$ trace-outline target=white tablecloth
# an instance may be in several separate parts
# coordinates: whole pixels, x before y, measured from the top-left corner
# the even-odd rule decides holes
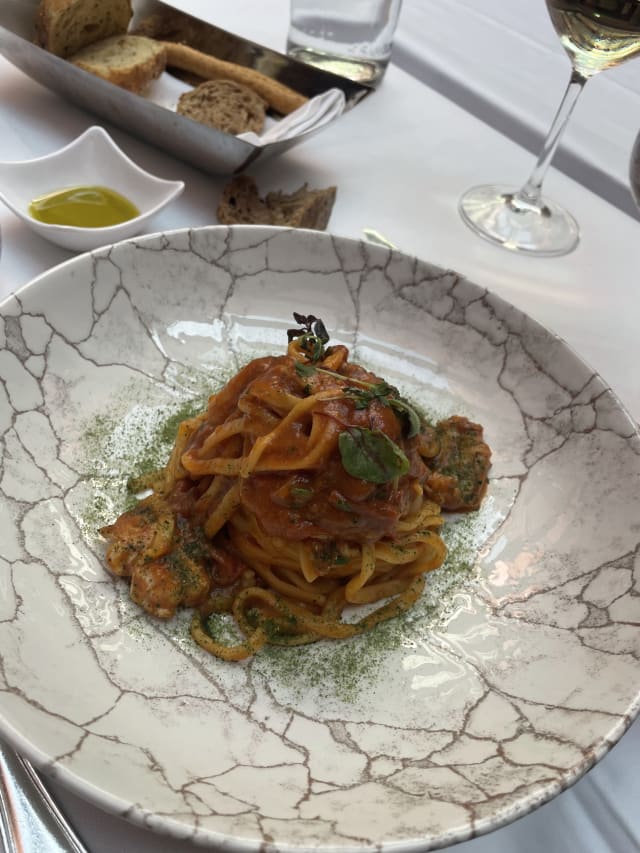
[[[396,47],[396,59],[403,67],[435,85],[442,91],[537,154],[569,79],[570,63],[553,28],[543,0],[483,0],[482,4],[474,0],[404,0]],[[627,191],[629,153],[640,127],[638,104],[640,97],[640,63],[632,61],[594,77],[585,88],[566,131],[555,161],[562,169],[628,211],[632,203]]]
[[[635,418],[640,421],[640,288],[640,223],[555,170],[549,176],[547,191],[576,213],[582,229],[582,243],[572,255],[554,260],[512,255],[473,236],[460,221],[455,205],[468,185],[498,179],[519,183],[531,168],[531,156],[504,136],[393,65],[379,90],[325,131],[285,155],[251,169],[262,189],[293,189],[306,181],[316,187],[338,184],[338,195],[329,229],[341,235],[359,238],[364,227],[376,228],[409,253],[455,269],[501,295],[565,338],[610,384]],[[638,767],[640,763],[640,723],[636,723],[609,755],[581,781],[541,809],[490,835],[457,846],[460,853],[538,853],[542,848],[554,853],[624,853],[640,849],[640,825]],[[25,159],[53,151],[97,121],[35,83],[0,58],[0,160]],[[187,182],[183,196],[150,223],[153,230],[215,223],[215,205],[226,179],[207,176],[109,125],[106,129],[136,162],[158,175]],[[54,790],[93,853],[121,850],[166,853],[196,849],[135,828],[102,812],[55,785]],[[40,273],[72,255],[39,238],[3,207],[0,214],[4,250],[0,261],[0,298]],[[184,9],[282,50],[288,9],[284,0],[262,5],[253,0],[208,4],[201,0],[183,0]]]

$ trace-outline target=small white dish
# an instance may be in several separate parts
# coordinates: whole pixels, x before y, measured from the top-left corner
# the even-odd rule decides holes
[[[20,218],[42,237],[64,248],[79,251],[87,251],[140,234],[149,220],[184,190],[184,182],[161,179],[140,168],[120,149],[102,127],[92,126],[62,149],[36,159],[12,162],[0,162],[0,199]],[[105,227],[78,227],[48,224],[34,219],[29,213],[29,205],[34,198],[60,189],[80,185],[98,185],[107,187],[120,193],[130,200],[140,212],[138,216],[116,225]]]

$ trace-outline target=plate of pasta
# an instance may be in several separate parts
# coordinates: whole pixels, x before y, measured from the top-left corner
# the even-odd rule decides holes
[[[98,249],[49,271],[3,302],[0,384],[3,457],[0,484],[0,732],[39,767],[100,807],[156,831],[238,851],[421,851],[442,847],[498,827],[535,808],[577,780],[620,738],[639,710],[640,667],[633,644],[640,537],[637,525],[640,466],[638,431],[610,389],[564,342],[507,303],[456,273],[384,248],[321,233],[252,226],[210,227],[153,235]]]

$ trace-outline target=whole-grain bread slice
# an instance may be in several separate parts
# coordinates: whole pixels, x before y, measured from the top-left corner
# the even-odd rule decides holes
[[[111,36],[126,33],[132,16],[131,0],[41,0],[36,13],[35,30],[35,42],[50,52],[64,58],[69,57],[88,45]]]
[[[144,94],[152,81],[160,75],[166,66],[166,55],[162,44],[151,39],[140,36],[122,35],[109,37],[83,49],[69,58],[73,64],[114,84],[138,94]]]
[[[172,69],[178,69],[198,76],[206,80],[231,80],[248,87],[264,99],[272,110],[283,115],[287,115],[307,103],[310,99],[280,82],[253,68],[227,61],[187,45],[164,41],[167,54],[167,66]]]
[[[264,126],[267,104],[262,98],[251,89],[244,85],[231,80],[208,80],[180,96],[177,106],[177,112],[191,119],[234,135],[249,131],[260,134]]]
[[[338,190],[333,186],[323,189],[309,189],[307,183],[291,194],[279,191],[269,192],[264,199],[260,197],[255,180],[250,175],[238,175],[224,188],[217,210],[218,221],[222,224],[260,224],[320,230],[326,230]]]

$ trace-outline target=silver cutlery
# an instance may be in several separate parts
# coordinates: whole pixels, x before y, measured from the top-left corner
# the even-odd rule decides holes
[[[57,805],[37,773],[29,762],[12,750],[0,739],[0,837],[5,853],[89,853],[86,848]]]

